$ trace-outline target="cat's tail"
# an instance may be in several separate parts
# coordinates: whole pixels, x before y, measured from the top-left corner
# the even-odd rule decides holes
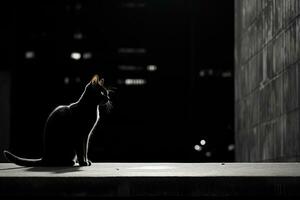
[[[15,155],[8,151],[5,150],[3,151],[4,155],[8,161],[12,162],[18,165],[27,167],[40,166],[42,165],[42,159],[32,159],[22,158]]]

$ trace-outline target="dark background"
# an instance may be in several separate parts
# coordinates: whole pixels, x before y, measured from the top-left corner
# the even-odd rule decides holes
[[[1,75],[9,77],[9,90],[0,99],[9,98],[9,113],[2,112],[2,119],[9,115],[10,149],[21,156],[40,157],[42,150],[42,132],[47,116],[56,106],[73,102],[79,98],[84,87],[96,72],[105,78],[105,84],[117,88],[112,97],[114,107],[109,114],[103,113],[101,122],[91,140],[89,156],[92,161],[147,162],[193,162],[234,161],[234,77],[233,72],[234,6],[233,1],[186,0],[143,1],[125,0],[106,1],[102,0],[76,1],[47,1],[13,1],[2,5],[1,23],[3,28],[1,35],[2,64],[0,67]],[[140,79],[145,84],[127,85],[129,79]],[[78,60],[71,58],[74,51],[82,56]],[[206,140],[206,145],[200,145],[200,140]],[[199,145],[201,149],[196,150],[194,145]]]

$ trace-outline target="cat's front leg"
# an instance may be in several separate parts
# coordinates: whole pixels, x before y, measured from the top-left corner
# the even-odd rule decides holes
[[[90,166],[92,164],[91,161],[88,160],[87,155],[87,140],[86,140],[79,142],[79,143],[76,148],[77,159],[80,166]]]
[[[77,150],[77,159],[80,166],[89,166],[93,163],[87,159],[84,155],[83,151],[79,150],[78,152]]]
[[[86,138],[84,142],[84,156],[85,164],[87,164],[87,166],[91,166],[92,162],[88,159],[88,155],[89,143],[90,133]]]
[[[88,161],[87,155],[86,157],[84,153],[80,160],[78,160],[80,166],[91,166],[92,163],[89,159]]]
[[[92,164],[90,160],[89,162],[89,160],[85,158],[84,154],[79,151],[78,153],[77,151],[77,159],[80,166],[90,166]]]
[[[92,162],[88,160],[86,161],[84,161],[80,162],[79,160],[79,165],[82,166],[91,166]]]

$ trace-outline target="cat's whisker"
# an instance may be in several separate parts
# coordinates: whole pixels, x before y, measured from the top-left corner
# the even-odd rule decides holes
[[[110,102],[109,100],[106,104],[106,111],[109,112],[110,112],[110,111],[113,107],[111,100]]]

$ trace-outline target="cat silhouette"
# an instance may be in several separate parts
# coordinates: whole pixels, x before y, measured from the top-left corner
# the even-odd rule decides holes
[[[100,119],[100,112],[101,108],[105,107],[107,108],[111,106],[109,95],[109,90],[104,87],[104,78],[100,79],[98,75],[94,75],[90,82],[86,86],[80,98],[75,102],[68,105],[61,105],[54,109],[49,116],[46,122],[44,130],[44,144],[42,158],[36,159],[22,158],[4,149],[4,155],[9,161],[21,166],[74,166],[77,162],[81,166],[90,166],[91,162],[88,158],[89,139]]]

